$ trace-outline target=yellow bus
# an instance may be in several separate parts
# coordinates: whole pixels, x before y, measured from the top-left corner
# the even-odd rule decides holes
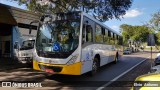
[[[111,62],[115,62],[116,63],[121,56],[123,52],[122,47],[122,38],[120,34],[105,25],[101,22],[97,20],[89,15],[83,12],[69,12],[67,13],[57,13],[53,15],[48,15],[44,16],[40,19],[37,34],[35,45],[35,49],[33,53],[33,68],[36,70],[44,71],[49,73],[58,74],[79,75],[89,72],[93,75],[96,73],[99,68],[100,67],[107,64]]]

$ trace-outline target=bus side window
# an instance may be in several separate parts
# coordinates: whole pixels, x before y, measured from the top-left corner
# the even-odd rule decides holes
[[[86,42],[92,42],[92,30],[93,32],[91,25],[87,25],[86,28]]]

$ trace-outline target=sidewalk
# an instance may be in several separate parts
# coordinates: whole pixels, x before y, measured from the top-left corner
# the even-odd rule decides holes
[[[0,76],[0,81],[6,80],[17,81],[22,81],[20,80],[25,81],[29,81],[29,80],[33,81],[42,80],[40,79],[46,75],[46,73],[44,72],[40,72],[35,70],[30,66],[27,64],[23,64],[18,61],[19,60],[15,60],[8,58],[0,58],[0,74],[1,78]],[[11,78],[12,77],[14,78]]]
[[[14,60],[10,58],[0,58],[0,71],[9,70],[20,68],[28,66],[19,62],[17,61],[19,60]]]

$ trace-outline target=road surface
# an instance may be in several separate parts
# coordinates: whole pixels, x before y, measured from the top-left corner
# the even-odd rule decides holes
[[[150,53],[146,52],[137,52],[139,53],[134,53],[130,55],[125,55],[115,64],[111,63],[104,66],[100,68],[99,72],[94,76],[92,77],[87,74],[84,74],[80,76],[61,75],[47,75],[46,73],[42,72],[35,71],[30,68],[23,68],[11,70],[3,71],[0,72],[1,78],[0,76],[0,81],[35,81],[41,83],[42,83],[42,88],[27,88],[30,89],[39,89],[43,90],[50,89],[55,89],[60,90],[58,89],[64,90],[68,89],[69,90],[90,90],[99,90],[103,89],[100,87],[104,86],[112,80],[116,80],[117,79],[127,71],[132,68],[136,65],[145,60],[150,56]],[[16,89],[14,88],[7,88],[10,89]],[[18,89],[22,89],[20,88],[15,88]]]

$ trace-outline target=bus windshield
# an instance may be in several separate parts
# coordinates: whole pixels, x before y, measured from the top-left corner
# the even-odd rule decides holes
[[[34,47],[35,40],[26,40],[25,42],[24,40],[20,49],[21,50],[27,50],[35,48]]]
[[[46,23],[40,26],[39,30],[37,34],[36,50],[38,51],[38,55],[40,56],[52,58],[52,57],[57,58],[65,58],[69,56],[78,46],[80,29],[80,20],[57,20],[51,23]]]

